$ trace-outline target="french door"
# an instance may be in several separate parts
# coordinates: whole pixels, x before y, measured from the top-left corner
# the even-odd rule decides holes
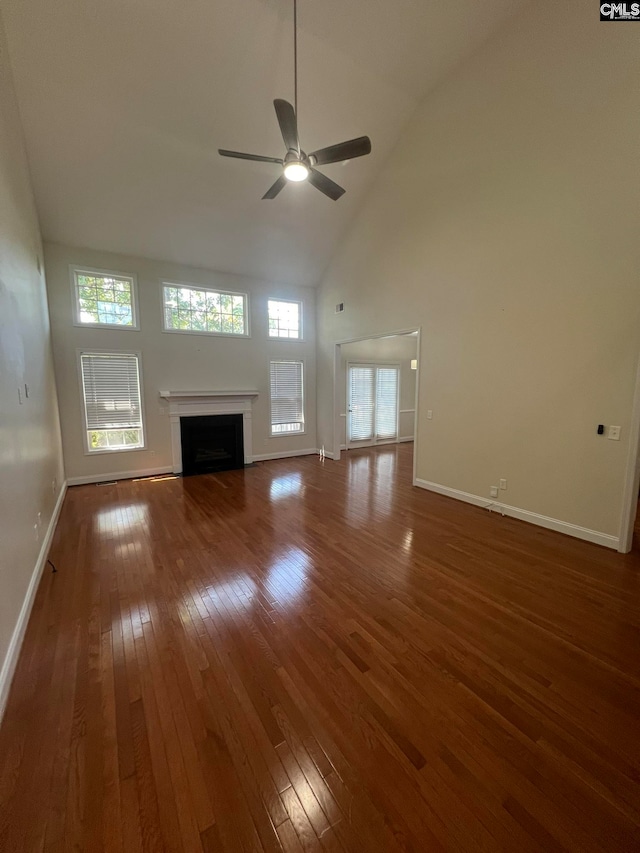
[[[383,442],[397,441],[398,433],[398,412],[399,370],[397,366],[386,365],[348,364],[347,447],[367,446]]]

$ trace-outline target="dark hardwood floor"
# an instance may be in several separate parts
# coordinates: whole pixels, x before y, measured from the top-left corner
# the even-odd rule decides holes
[[[640,554],[625,556],[411,487],[411,445],[352,451],[340,464],[311,457],[270,462],[228,474],[76,487],[68,492],[51,553],[59,573],[43,575],[0,735],[0,850],[5,851],[171,851],[463,851],[640,851]]]

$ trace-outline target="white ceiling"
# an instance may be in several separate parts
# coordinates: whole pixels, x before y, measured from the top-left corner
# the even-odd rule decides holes
[[[277,175],[279,166],[220,158],[218,146],[279,157],[285,154],[271,101],[278,96],[292,101],[292,0],[1,0],[42,230],[46,239],[306,285],[316,284],[384,159],[388,157],[419,101],[443,76],[527,0],[299,0],[299,121],[302,146],[308,151],[368,133],[374,152],[367,157],[322,168],[348,191],[335,203],[307,185],[289,185],[275,201],[260,200]]]

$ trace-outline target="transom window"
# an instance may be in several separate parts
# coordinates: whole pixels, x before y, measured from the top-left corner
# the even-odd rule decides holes
[[[109,272],[77,268],[73,268],[75,323],[79,325],[88,325],[102,327],[138,328],[136,313],[135,277]]]
[[[82,352],[80,358],[87,449],[88,453],[138,449],[144,446],[140,382],[139,355],[130,353]]]
[[[301,339],[302,335],[301,314],[302,314],[301,303],[296,301],[268,299],[268,308],[269,337],[291,339]]]
[[[270,361],[271,436],[304,432],[303,365],[302,361],[281,361]]]
[[[163,301],[164,329],[168,331],[244,336],[248,336],[247,298],[245,294],[219,292],[211,289],[174,283],[164,283],[163,288]]]

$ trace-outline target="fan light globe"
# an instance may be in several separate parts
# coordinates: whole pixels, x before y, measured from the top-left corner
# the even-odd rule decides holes
[[[299,161],[291,161],[284,166],[284,174],[288,181],[299,182],[306,180],[309,174],[309,169],[305,164]]]

